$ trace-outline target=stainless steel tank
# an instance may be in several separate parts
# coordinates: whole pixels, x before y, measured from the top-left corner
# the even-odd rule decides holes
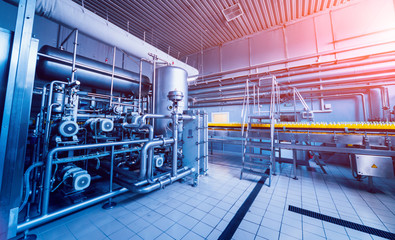
[[[73,54],[50,46],[45,46],[41,48],[40,53],[41,53],[57,58],[53,59],[42,56],[40,56],[37,66],[37,73],[40,78],[48,80],[60,80],[67,81],[67,79],[71,77],[71,63],[73,58]],[[76,62],[77,66],[76,79],[81,82],[81,86],[88,86],[101,89],[110,90],[111,88],[112,65],[100,62],[84,57],[77,55]],[[121,69],[116,67],[114,72],[115,74],[113,84],[113,90],[116,92],[122,92],[132,94],[138,97],[139,89],[139,74],[137,73]],[[150,86],[150,81],[148,77],[143,75],[142,78],[142,96],[146,96],[148,94]],[[66,63],[56,59],[62,59],[68,61],[68,63]]]
[[[184,98],[178,103],[179,109],[179,113],[187,109],[188,97],[188,93],[187,72],[183,69],[178,67],[170,66],[164,66],[156,69],[155,83],[155,89],[154,114],[160,114],[171,115],[173,102],[168,99],[168,93],[171,91],[179,91],[183,92]],[[155,134],[160,135],[170,136],[172,131],[171,120],[167,119],[155,119]]]

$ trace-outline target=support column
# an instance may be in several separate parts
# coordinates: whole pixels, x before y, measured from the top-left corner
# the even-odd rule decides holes
[[[38,41],[32,39],[32,34],[36,0],[20,0],[18,7],[16,25],[13,38],[6,91],[4,109],[0,109],[3,113],[2,123],[0,132],[0,235],[0,239],[7,239],[16,235],[16,231],[20,200],[21,202],[21,187],[23,175],[28,128],[33,86],[37,52],[38,46]]]

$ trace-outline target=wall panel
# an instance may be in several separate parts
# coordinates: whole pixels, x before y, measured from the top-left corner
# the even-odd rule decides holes
[[[283,36],[282,30],[278,28],[273,30],[262,32],[258,34],[253,36],[250,40],[251,48],[251,65],[256,65],[261,64],[266,62],[270,62],[283,59],[285,58],[285,54]]]
[[[230,43],[226,44],[223,45],[221,50],[222,58],[222,70],[224,71],[231,70],[236,68],[245,67],[249,66],[249,51],[248,40],[246,39],[242,39],[240,40],[234,41]]]

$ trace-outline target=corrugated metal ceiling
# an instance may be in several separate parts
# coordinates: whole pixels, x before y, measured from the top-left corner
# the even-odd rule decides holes
[[[231,0],[114,0],[72,0],[139,38],[144,40],[165,52],[169,52],[173,56],[181,59],[185,56],[213,46],[252,34],[309,15],[343,4],[352,0]],[[235,4],[239,2],[244,14],[228,23],[221,10]]]

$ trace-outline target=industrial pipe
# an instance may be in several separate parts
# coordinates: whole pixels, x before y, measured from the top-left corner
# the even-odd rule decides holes
[[[142,124],[146,123],[146,119],[149,118],[167,118],[171,119],[172,117],[171,115],[155,114],[145,114],[139,119],[139,123]],[[179,114],[178,117],[181,120],[191,120],[196,118],[193,116],[188,115],[184,114]],[[126,127],[129,127],[127,124]]]
[[[173,140],[174,138],[172,153],[172,177],[178,176],[177,175],[177,170],[178,152],[178,125],[179,127],[178,119],[178,115],[176,111],[177,108],[173,106],[174,110],[175,108],[175,113],[174,111],[172,116],[173,124]]]
[[[120,178],[119,179],[123,181],[127,182],[134,185],[134,186],[139,187],[145,185],[150,184],[150,182],[146,179],[135,182],[135,175],[131,172],[115,166],[114,168],[114,172],[115,172],[118,174],[123,176]],[[167,175],[171,175],[169,173],[165,173],[151,179],[152,181],[151,183],[153,183],[157,181]],[[104,161],[100,164],[105,168],[109,169],[111,164]],[[177,172],[180,173],[186,169],[180,168],[182,169],[178,169]]]
[[[58,152],[64,151],[68,151],[86,149],[104,147],[108,147],[120,145],[136,144],[146,142],[149,140],[147,139],[142,139],[140,140],[135,140],[120,142],[114,142],[95,144],[78,145],[72,146],[58,147],[51,150],[47,155],[46,162],[45,162],[44,185],[43,193],[42,208],[42,215],[47,215],[48,213],[49,200],[51,187],[51,183],[52,169],[53,159],[54,155]]]
[[[305,90],[300,90],[300,88],[299,87],[299,92],[303,94],[303,93],[310,94],[317,94],[325,92],[329,92],[350,91],[359,91],[362,89],[367,89],[375,87],[380,87],[384,85],[387,86],[395,85],[395,81],[390,81],[382,82],[386,80],[382,80],[378,79],[380,80],[376,80],[369,82],[369,85],[359,86],[355,84],[353,86],[349,87],[350,86],[343,87],[339,86],[335,88],[329,88],[313,90],[309,89]],[[243,92],[240,91],[236,92],[232,92],[228,94],[222,94],[221,96],[225,97],[225,96],[229,97],[234,96],[232,97],[237,97],[241,95],[239,94],[244,94],[244,90]],[[264,93],[261,93],[257,96],[264,97],[269,97],[270,92],[266,92],[267,90],[268,89],[263,89]],[[286,94],[290,91],[281,91],[281,94]],[[250,98],[254,97],[253,96],[251,90],[250,92]],[[208,97],[219,97],[215,95],[213,96],[209,95]],[[198,102],[199,100],[195,98],[195,102]]]
[[[359,75],[369,73],[389,71],[392,69],[395,59],[395,57],[387,57],[385,63],[383,59],[377,60],[378,64],[373,61],[362,61],[368,64],[368,63],[376,63],[370,65],[360,66],[360,61],[354,65],[349,63],[346,63],[328,66],[320,67],[304,70],[294,71],[291,73],[275,74],[277,79],[280,84],[288,84],[290,85],[294,83],[304,82],[308,82],[315,79],[323,79],[336,77],[340,76],[355,75]],[[225,84],[227,80],[233,80],[232,85],[218,86],[213,86],[211,87],[206,85],[199,89],[192,89],[189,91],[190,95],[214,93],[244,88],[246,84],[242,83],[236,84],[234,83],[235,78],[228,78],[230,79],[221,79],[221,84]],[[260,86],[270,86],[269,82],[265,83],[260,79]],[[304,72],[313,72],[308,74],[302,74],[298,71]],[[249,74],[248,76],[244,76],[244,78],[253,78]],[[290,76],[288,75],[299,74],[295,76]],[[339,68],[340,69],[330,70],[335,68]],[[243,78],[242,76],[236,78]],[[244,79],[239,81],[245,81]],[[351,68],[348,66],[353,66]]]
[[[57,103],[52,103],[53,91],[54,85],[56,84],[65,85],[69,84],[67,82],[57,81],[53,81],[50,83],[50,87],[48,95],[48,99],[47,108],[46,117],[44,137],[43,143],[48,143],[49,141],[50,127],[52,111],[52,107],[55,105],[60,105]],[[43,156],[45,156],[47,154],[48,150],[48,146],[49,145],[45,144],[43,148]],[[43,99],[45,95],[45,93],[44,92]],[[44,102],[44,100],[41,101]]]
[[[190,66],[158,49],[153,46],[134,36],[115,25],[70,0],[37,0],[36,5],[36,14],[44,17],[73,29],[77,28],[86,35],[112,46],[122,49],[138,58],[149,58],[149,54],[153,54],[171,64],[185,69],[188,73],[188,78],[193,81],[199,73],[197,69]],[[12,4],[16,5],[20,2],[17,0],[5,0]]]
[[[152,147],[165,145],[169,144],[174,143],[174,139],[162,139],[160,140],[155,140],[145,143],[141,151],[141,162],[145,162],[147,163],[147,153]],[[147,164],[143,164],[145,165],[143,166],[141,166],[140,173],[140,179],[141,179],[145,178],[147,170]],[[151,176],[148,175],[148,178],[152,177],[152,172],[150,172]],[[148,160],[152,162],[152,158]]]
[[[367,45],[341,49],[336,49],[322,52],[314,54],[305,55],[305,56],[291,58],[278,60],[273,61],[246,67],[211,74],[200,76],[200,79],[204,79],[204,81],[193,82],[196,86],[202,84],[207,85],[207,83],[222,81],[224,80],[219,78],[225,75],[239,72],[252,70],[271,66],[281,64],[283,64],[294,61],[298,61],[311,58],[315,58],[333,54],[338,53],[352,51],[366,48],[388,44],[393,44],[395,41],[389,41],[383,42],[375,43]],[[367,56],[375,56],[384,54],[388,53],[392,53],[395,51],[387,51],[389,52],[384,52],[373,54]],[[334,60],[328,60],[330,61],[321,62],[318,64],[337,62]],[[312,64],[304,65],[305,66],[309,66]],[[344,60],[350,60],[348,59],[341,59]],[[364,57],[363,55],[358,57]],[[283,69],[287,71],[287,68]],[[214,79],[212,80],[206,80],[208,79]],[[301,65],[297,67],[302,67]]]
[[[142,116],[139,120],[140,124],[144,124],[146,123],[146,119],[149,118],[170,118],[172,117],[168,115],[158,114],[146,114]]]
[[[17,226],[17,231],[18,233],[36,227],[45,223],[53,221],[59,218],[80,210],[103,201],[121,194],[126,192],[129,190],[126,188],[121,188],[121,189],[114,191],[110,193],[104,194],[98,197],[93,198],[77,204],[63,209],[50,214],[46,214],[39,217],[22,223]]]
[[[37,162],[29,167],[26,171],[24,175],[24,176],[25,194],[23,198],[23,200],[19,208],[19,212],[21,212],[25,206],[28,201],[30,194],[30,185],[29,181],[30,177],[30,172],[37,167],[42,166],[43,166],[43,162]]]
[[[366,106],[365,99],[365,95],[362,93],[350,93],[348,94],[343,94],[327,95],[321,96],[309,97],[305,97],[305,99],[314,99],[318,98],[322,99],[325,98],[340,98],[350,96],[361,96],[361,100],[363,111],[364,122],[368,120]]]
[[[145,97],[148,93],[150,85],[150,79],[142,74],[141,85],[139,80],[140,75],[136,73],[115,67],[114,62],[112,66],[101,62],[77,55],[74,62],[74,54],[46,45],[41,48],[39,53],[40,57],[37,63],[37,73],[40,78],[49,80],[56,79],[67,81],[70,77],[70,71],[73,71],[73,63],[78,69],[75,76],[80,81],[83,86],[90,86],[94,88],[98,88],[108,90],[112,90],[122,92],[138,96],[141,87],[141,94]]]
[[[288,87],[295,87],[299,88],[310,87],[320,85],[328,85],[344,83],[353,83],[358,82],[371,81],[371,79],[376,79],[391,78],[395,77],[395,73],[391,72],[389,73],[383,73],[368,75],[341,78],[322,81],[319,81],[303,83],[289,84]],[[196,102],[205,102],[232,100],[236,100],[244,98],[238,94],[234,95],[236,96],[229,95],[231,96],[221,97],[223,96],[217,97],[219,96],[208,98],[196,99]],[[264,96],[265,93],[260,94]],[[267,90],[268,89],[264,89],[263,91]]]
[[[144,179],[147,173],[147,163],[146,159],[141,157],[140,162],[140,179]],[[149,140],[146,144],[153,141],[154,133],[152,125],[145,124],[140,127],[142,129],[146,128],[149,132],[149,136],[148,140]],[[153,149],[150,149],[148,155],[149,160],[148,163],[148,169],[152,168]],[[151,164],[150,162],[151,160]],[[144,147],[143,148],[144,150]]]
[[[371,55],[368,55],[369,59],[351,62],[338,63],[327,66],[323,66],[311,67],[311,64],[307,65],[305,69],[290,71],[287,68],[275,70],[270,72],[264,72],[244,75],[236,76],[238,77],[221,78],[218,84],[218,80],[214,80],[208,81],[205,79],[204,85],[200,86],[195,84],[195,87],[192,87],[191,92],[202,89],[211,89],[211,87],[226,84],[233,84],[233,85],[245,82],[246,79],[250,80],[259,79],[259,78],[264,79],[264,78],[271,79],[271,75],[275,75],[279,79],[287,77],[312,73],[323,72],[331,70],[349,69],[354,67],[358,67],[366,65],[378,64],[385,63],[389,63],[395,61],[395,57],[391,56],[386,56],[370,59]],[[346,61],[350,61],[353,59],[343,59]],[[261,79],[261,84],[263,83]]]
[[[178,172],[178,175],[173,177],[164,178],[163,180],[158,179],[155,183],[147,185],[147,186],[140,187],[136,187],[136,185],[128,183],[125,181],[121,179],[117,179],[119,182],[119,184],[129,189],[130,191],[141,194],[148,193],[165,186],[170,184],[178,180],[187,176],[196,171],[194,168],[189,169],[185,168],[183,172]]]

